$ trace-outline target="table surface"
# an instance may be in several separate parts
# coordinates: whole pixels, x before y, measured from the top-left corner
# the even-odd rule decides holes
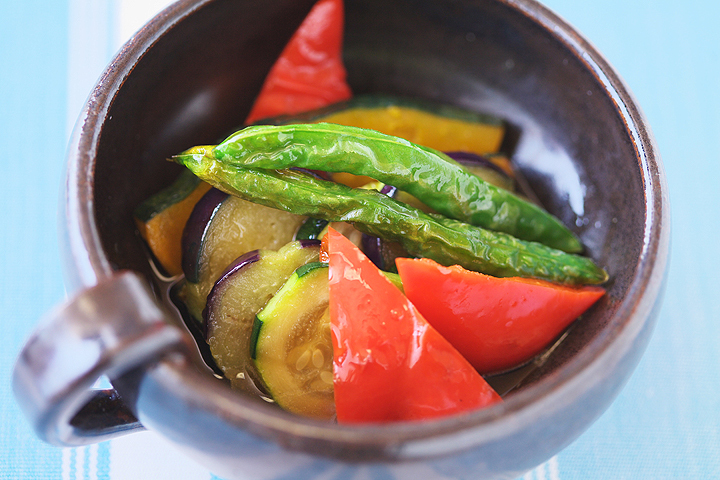
[[[525,475],[523,479],[720,479],[720,310],[714,281],[720,269],[720,257],[717,253],[720,162],[720,26],[720,3],[708,0],[605,0],[601,2],[547,0],[545,4],[576,27],[602,52],[627,83],[648,118],[665,164],[672,205],[672,255],[666,296],[653,338],[635,373],[612,406],[591,428],[560,454]],[[0,166],[6,180],[1,198],[0,271],[0,311],[4,311],[4,332],[0,339],[0,479],[206,479],[217,478],[176,451],[157,435],[145,432],[88,447],[62,450],[39,442],[22,417],[10,389],[10,374],[19,349],[43,313],[65,300],[56,230],[59,193],[69,132],[93,83],[119,46],[146,20],[167,4],[167,0],[26,0],[0,3],[0,144],[3,150]]]

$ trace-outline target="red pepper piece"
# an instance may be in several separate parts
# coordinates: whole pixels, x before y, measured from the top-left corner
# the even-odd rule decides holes
[[[346,82],[346,72],[342,59],[342,47],[344,28],[344,8],[342,0],[320,0],[312,9],[293,36],[270,71],[259,95],[246,121],[249,124],[259,119],[280,115],[298,113],[323,107],[336,102],[349,99],[352,93]]]
[[[349,423],[402,421],[426,419],[463,412],[487,406],[500,401],[499,396],[458,352],[433,327],[428,324],[408,300],[353,243],[331,228],[328,234],[330,310],[334,358],[334,392],[338,423]]]
[[[568,325],[604,295],[605,289],[596,286],[576,287],[561,286],[545,281],[513,277],[498,278],[467,270],[458,266],[444,267],[429,259],[402,259],[395,260],[406,295],[431,324],[481,373],[501,371],[520,364],[534,357],[555,340]]]

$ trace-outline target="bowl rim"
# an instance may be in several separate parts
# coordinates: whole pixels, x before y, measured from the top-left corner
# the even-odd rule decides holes
[[[493,0],[515,10],[553,36],[581,61],[603,88],[603,94],[611,98],[633,144],[642,178],[647,210],[644,221],[644,238],[634,277],[613,319],[611,327],[594,339],[550,376],[509,397],[501,404],[465,414],[417,423],[403,423],[388,425],[346,426],[302,418],[243,399],[212,378],[194,370],[185,363],[168,359],[146,372],[157,382],[187,401],[213,412],[222,412],[222,416],[233,424],[269,430],[274,435],[287,435],[339,442],[349,447],[371,444],[406,445],[416,456],[425,452],[456,451],[477,445],[480,437],[484,443],[522,429],[523,423],[549,410],[556,410],[578,398],[601,379],[608,363],[618,362],[633,348],[635,340],[650,320],[663,289],[669,249],[669,201],[664,171],[654,139],[644,116],[626,85],[605,58],[581,35],[561,18],[535,0]],[[93,185],[92,177],[100,132],[115,95],[135,65],[152,45],[187,17],[216,0],[180,0],[165,9],[133,36],[117,54],[98,81],[85,106],[73,132],[67,157],[66,196],[60,218],[64,219],[66,260],[65,275],[72,288],[88,288],[113,275],[115,271],[105,255],[94,216]],[[445,447],[442,440],[452,435],[455,440]],[[458,440],[460,434],[465,434],[465,440]]]

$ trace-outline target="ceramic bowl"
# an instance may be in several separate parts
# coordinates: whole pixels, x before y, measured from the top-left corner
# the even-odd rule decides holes
[[[663,170],[649,127],[629,91],[605,59],[569,25],[533,0],[347,0],[344,57],[354,93],[384,93],[423,98],[495,114],[505,119],[514,133],[505,147],[546,207],[579,234],[589,254],[610,273],[606,296],[578,321],[547,361],[524,378],[500,405],[451,418],[415,423],[351,427],[296,417],[256,399],[234,392],[207,371],[182,320],[164,302],[164,285],[155,278],[132,221],[132,210],[143,200],[172,181],[180,168],[164,159],[192,145],[215,142],[241,123],[276,57],[311,6],[311,0],[268,0],[260,3],[229,0],[180,0],[158,15],[126,44],[103,74],[85,106],[71,142],[62,225],[68,287],[76,296],[47,320],[30,339],[15,368],[15,390],[39,435],[54,444],[75,445],[101,440],[142,427],[158,432],[224,478],[462,478],[514,478],[551,457],[577,438],[610,405],[634,369],[649,341],[662,295],[668,257],[669,209]],[[91,392],[87,390],[101,374],[109,375],[115,390]]]

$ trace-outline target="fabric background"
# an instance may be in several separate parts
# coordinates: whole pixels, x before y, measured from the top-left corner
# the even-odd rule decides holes
[[[720,199],[717,185],[720,174],[720,27],[720,3],[708,0],[606,0],[599,2],[568,0],[546,0],[545,4],[567,20],[599,48],[626,81],[650,121],[665,164],[672,202],[672,257],[666,297],[654,335],[640,365],[613,405],[587,432],[553,459],[523,476],[524,480],[663,479],[720,479],[720,309],[715,281],[720,270],[718,250]],[[19,350],[40,317],[64,299],[56,223],[65,151],[72,125],[100,72],[125,40],[148,19],[169,2],[161,0],[1,0],[0,7],[0,143],[0,170],[4,179],[0,200],[0,310],[3,319],[0,340],[0,479],[78,479],[119,480],[212,479],[214,475],[183,456],[154,433],[146,432],[88,447],[61,450],[41,443],[21,415],[10,388],[11,371]]]

